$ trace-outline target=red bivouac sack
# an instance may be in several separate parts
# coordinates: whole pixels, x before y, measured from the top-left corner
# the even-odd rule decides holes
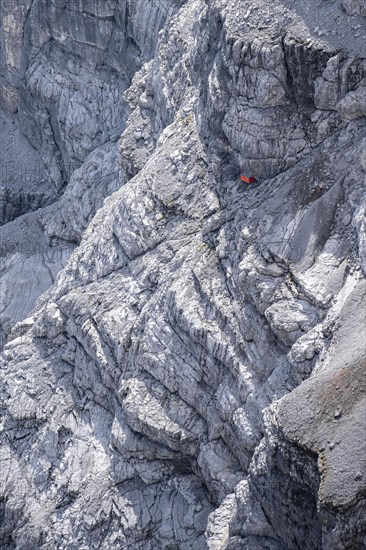
[[[244,176],[241,176],[241,178],[244,182],[249,183],[253,183],[257,181],[253,176],[248,177]]]

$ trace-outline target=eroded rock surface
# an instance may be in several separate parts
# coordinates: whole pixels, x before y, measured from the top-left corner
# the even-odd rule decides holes
[[[365,334],[366,206],[366,59],[362,2],[331,2],[318,8],[318,28],[312,7],[288,1],[264,2],[186,1],[79,0],[71,3],[39,0],[14,3],[8,0],[2,4],[2,104],[11,112],[45,167],[53,195],[2,227],[2,324],[5,346],[1,371],[0,541],[4,548],[91,549],[98,548],[230,550],[361,549],[365,544],[365,467],[362,440],[365,415]],[[345,33],[356,27],[353,44],[343,44],[337,33],[339,20]],[[239,174],[254,174],[259,183],[245,187]]]

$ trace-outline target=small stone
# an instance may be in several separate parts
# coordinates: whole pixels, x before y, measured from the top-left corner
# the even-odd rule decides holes
[[[363,478],[363,475],[361,471],[358,471],[355,475],[354,479],[357,480],[359,480]]]
[[[345,215],[342,221],[343,225],[347,226],[348,225],[349,225],[352,219],[351,213],[350,215],[349,213]]]
[[[335,419],[336,417],[336,419],[341,417],[343,413],[342,409],[338,407],[335,412],[334,417]]]

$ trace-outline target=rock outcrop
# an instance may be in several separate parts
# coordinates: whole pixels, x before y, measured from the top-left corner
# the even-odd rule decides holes
[[[306,3],[277,0],[269,6],[261,1],[188,0],[184,1],[77,0],[5,0],[2,5],[1,101],[16,135],[25,134],[39,167],[28,203],[23,185],[5,184],[21,206],[6,209],[1,244],[3,254],[1,324],[4,346],[1,380],[0,542],[5,549],[88,549],[97,548],[228,550],[362,549],[366,542],[365,507],[366,471],[364,441],[365,424],[366,128],[366,29],[362,2]],[[259,183],[245,187],[239,174],[254,174]],[[350,43],[337,35],[340,21]]]

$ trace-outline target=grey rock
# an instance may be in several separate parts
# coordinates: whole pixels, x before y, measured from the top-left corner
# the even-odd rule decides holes
[[[348,121],[353,120],[359,117],[366,117],[366,79],[363,79],[359,84],[357,90],[353,92],[349,92],[344,99],[340,101],[337,105],[337,109],[342,119]]]
[[[365,0],[343,0],[342,5],[344,9],[348,15],[361,15],[365,17],[366,17],[366,5]]]
[[[366,452],[363,435],[366,429],[365,420],[365,388],[364,371],[365,345],[364,333],[357,328],[365,325],[366,286],[363,280],[351,292],[341,311],[339,319],[339,328],[326,360],[313,375],[293,392],[280,401],[277,416],[278,423],[288,438],[296,443],[301,447],[318,455],[318,466],[321,476],[319,495],[320,517],[327,518],[328,526],[332,523],[335,528],[324,530],[323,541],[328,546],[342,544],[346,547],[350,545],[363,545],[365,524],[360,517],[358,535],[351,528],[352,523],[343,518],[336,527],[330,517],[337,516],[339,505],[347,508],[347,517],[357,514],[356,509],[361,506],[364,483],[358,473],[366,470]],[[334,441],[336,445],[322,445],[326,442]],[[352,339],[352,348],[348,345]]]
[[[341,3],[273,1],[270,15],[265,2],[187,1],[98,0],[13,2],[2,3],[1,101],[14,117],[20,152],[26,149],[20,127],[46,171],[46,197],[37,203],[44,179],[33,181],[34,195],[1,228],[3,259],[0,275],[3,353],[1,370],[0,539],[3,548],[100,548],[225,550],[351,549],[365,545],[363,424],[364,280],[366,273],[364,84],[366,55],[362,40],[346,41],[337,34],[340,16],[346,33],[356,24],[340,7]],[[6,198],[25,194],[23,182],[10,188]],[[254,174],[257,184],[244,186],[240,174]]]

